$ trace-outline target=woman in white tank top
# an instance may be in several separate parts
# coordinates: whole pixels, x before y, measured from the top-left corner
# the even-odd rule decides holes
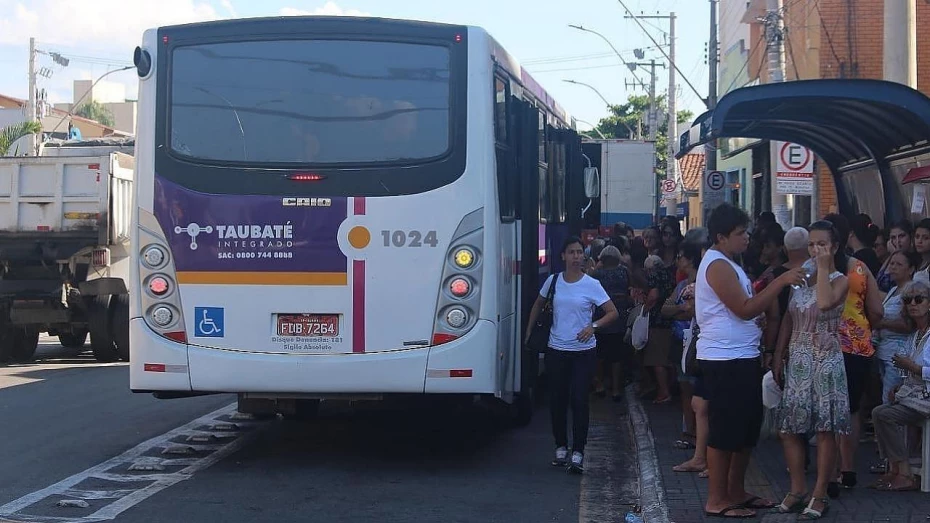
[[[697,356],[703,377],[705,397],[708,403],[708,443],[707,456],[709,477],[708,494],[705,506],[706,515],[722,517],[753,517],[756,511],[775,507],[775,502],[762,499],[745,491],[745,485],[730,485],[729,477],[744,478],[752,448],[757,444],[763,417],[760,350],[761,330],[754,320],[772,305],[786,286],[802,283],[801,270],[790,270],[774,280],[758,295],[753,295],[751,281],[740,266],[732,260],[747,250],[749,218],[743,210],[726,203],[715,208],[708,221],[708,228],[715,245],[704,257],[698,271],[695,292],[696,316],[700,331],[697,347]]]

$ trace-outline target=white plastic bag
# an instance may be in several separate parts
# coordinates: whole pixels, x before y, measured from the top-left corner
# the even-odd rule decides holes
[[[777,408],[781,401],[783,392],[781,388],[775,381],[772,371],[768,371],[764,376],[762,381],[763,403],[766,408],[771,409]]]
[[[692,337],[692,330],[690,327],[683,329],[683,346],[682,357],[680,363],[680,369],[683,376],[687,374],[686,366],[690,348]]]
[[[636,318],[633,324],[631,334],[631,342],[634,348],[638,351],[644,349],[648,342],[649,332],[649,325],[650,313],[644,307],[642,313],[638,316]]]

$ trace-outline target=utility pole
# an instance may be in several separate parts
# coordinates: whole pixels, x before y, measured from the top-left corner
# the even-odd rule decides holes
[[[668,110],[668,141],[666,178],[675,182],[676,192],[669,195],[666,201],[666,215],[677,216],[677,194],[681,193],[681,183],[676,156],[678,140],[677,113],[677,101],[675,57],[675,25],[676,15],[672,11],[669,16],[670,29],[669,34],[669,83],[667,100]]]
[[[883,34],[884,46],[883,75],[884,79],[907,85],[915,89],[917,88],[917,44],[916,27],[917,17],[916,0],[884,0],[884,25]]]
[[[780,83],[785,81],[785,62],[783,0],[768,0],[767,11],[763,21],[765,28],[769,77],[770,83]],[[793,218],[789,209],[787,196],[778,192],[777,187],[777,174],[778,154],[776,142],[770,142],[770,180],[769,184],[771,207],[777,222],[785,229],[789,228],[793,222]],[[812,215],[812,221],[818,218]]]
[[[718,49],[719,45],[718,38],[717,11],[717,6],[718,0],[710,0],[710,32],[708,50],[709,80],[709,87],[707,101],[708,110],[713,111],[717,104]],[[716,144],[714,140],[705,145],[705,177],[707,172],[717,170]],[[703,180],[700,186],[700,201],[704,201],[703,189],[705,184]],[[702,223],[706,225],[708,217],[706,214],[702,216]]]
[[[675,157],[678,141],[676,93],[677,95],[676,77],[677,66],[675,60],[676,53],[675,30],[676,13],[670,11],[669,15],[637,15],[627,14],[624,18],[633,19],[639,23],[639,19],[667,19],[670,25],[669,36],[669,50],[666,55],[668,59],[669,85],[667,105],[668,105],[668,137],[666,178],[676,182],[676,186],[680,186],[681,182]],[[667,215],[674,217],[677,213],[677,198],[673,195],[665,199]],[[651,100],[655,99],[654,90],[655,76],[653,71],[652,93]],[[657,122],[657,116],[649,121],[652,128],[652,122]],[[653,102],[652,108],[653,114],[657,112]]]
[[[37,53],[35,43],[35,38],[30,38],[29,42],[28,79],[28,101],[26,111],[26,121],[31,122],[36,121],[37,117],[37,95],[36,62],[36,57]],[[28,135],[28,155],[33,156],[38,156],[38,142],[36,133]]]
[[[655,143],[657,134],[657,120],[656,83],[657,79],[656,72],[656,67],[664,67],[664,64],[657,64],[654,58],[647,63],[635,63],[631,66],[642,66],[649,67],[651,76],[650,83],[648,88],[650,103],[647,119],[649,130],[649,140]],[[655,183],[655,195],[654,216],[658,221],[661,196],[661,189],[658,175],[656,172]]]

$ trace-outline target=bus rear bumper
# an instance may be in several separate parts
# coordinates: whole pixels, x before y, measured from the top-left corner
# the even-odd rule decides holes
[[[276,394],[384,394],[415,393],[448,394],[492,394],[496,392],[498,361],[496,356],[497,328],[492,321],[479,321],[471,331],[461,338],[439,346],[377,353],[325,355],[287,355],[234,351],[179,344],[158,336],[139,318],[132,322],[132,346],[145,347],[146,361],[136,351],[131,362],[131,389],[141,391],[192,391]]]
[[[187,345],[166,339],[157,334],[140,318],[132,318],[130,322],[130,347],[146,347],[144,358],[138,350],[131,350],[130,367],[130,389],[134,391],[192,391]]]

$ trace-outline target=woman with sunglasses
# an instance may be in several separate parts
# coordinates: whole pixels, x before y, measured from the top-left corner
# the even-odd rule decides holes
[[[814,273],[808,279],[808,287],[792,291],[787,315],[782,320],[773,369],[774,378],[785,389],[777,413],[777,422],[791,479],[791,491],[776,509],[780,513],[801,512],[800,519],[820,519],[828,510],[827,487],[833,473],[836,454],[835,433],[845,434],[850,431],[849,403],[843,355],[837,333],[849,283],[842,271],[846,266],[846,259],[840,248],[840,237],[833,223],[819,220],[810,226],[808,249],[810,255],[816,262]],[[805,472],[805,434],[816,433],[818,445],[816,484],[808,499]]]
[[[893,359],[895,367],[901,370],[905,381],[893,390],[893,403],[881,405],[875,408],[872,415],[880,452],[889,460],[889,470],[872,486],[878,490],[891,491],[916,491],[919,486],[911,471],[908,451],[902,427],[922,424],[930,415],[930,401],[927,386],[930,379],[930,352],[927,347],[930,336],[930,286],[925,282],[916,280],[906,285],[902,293],[906,320],[917,330],[909,338],[907,355],[897,354]]]

